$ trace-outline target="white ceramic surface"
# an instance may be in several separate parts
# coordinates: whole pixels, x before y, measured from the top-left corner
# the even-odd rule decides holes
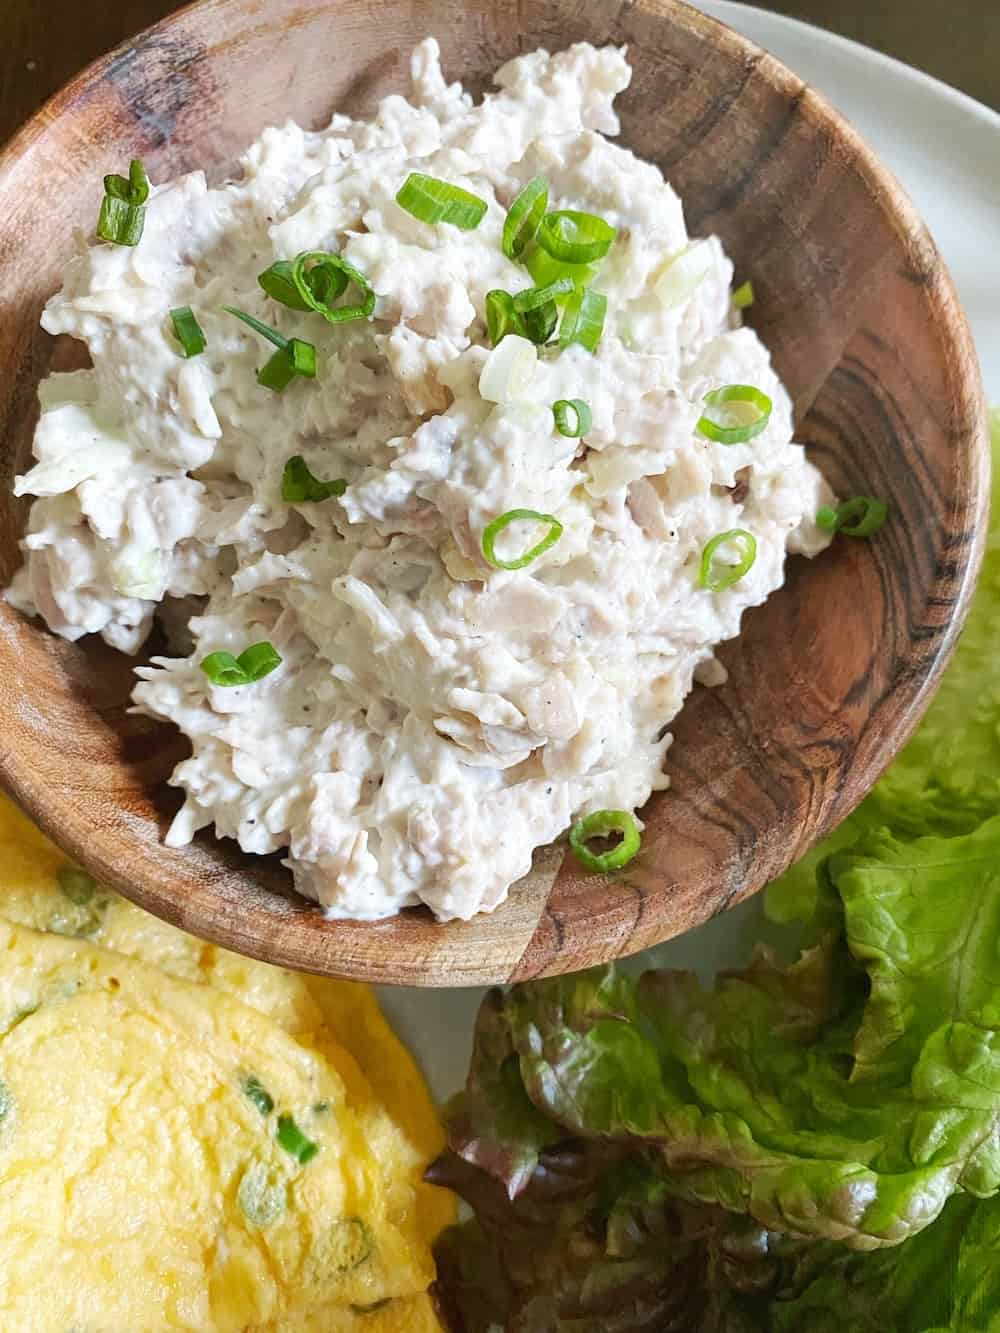
[[[879,53],[803,23],[728,0],[702,0],[698,6],[767,48],[844,112],[900,178],[924,216],[956,280],[980,350],[988,397],[1000,403],[1000,209],[1000,116],[953,89]],[[466,1072],[473,1021],[483,991],[477,989],[427,990],[382,988],[381,999],[393,1023],[420,1060],[437,1097],[443,1100],[462,1084]],[[747,957],[762,924],[760,895],[697,930],[630,960],[628,967],[666,966],[693,969],[706,978],[722,967],[740,965]]]

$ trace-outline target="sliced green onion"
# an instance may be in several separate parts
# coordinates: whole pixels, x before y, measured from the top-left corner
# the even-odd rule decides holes
[[[749,572],[756,560],[757,544],[755,537],[745,530],[735,529],[716,535],[703,547],[699,575],[700,586],[712,592],[723,591],[735,585]],[[736,564],[729,564],[716,560],[720,548],[730,544],[734,545],[740,558]]]
[[[316,378],[316,356],[315,347],[311,344],[294,338],[289,340],[286,348],[275,353],[257,373],[258,382],[263,386],[277,392],[283,392],[295,377]]]
[[[866,538],[875,534],[887,521],[889,510],[888,505],[883,501],[872,497],[856,496],[842,503],[838,507],[822,506],[816,516],[817,525],[831,532],[842,532],[849,537]]]
[[[279,349],[257,373],[258,382],[263,386],[281,393],[295,377],[315,378],[316,373],[316,350],[313,344],[295,338],[287,339],[281,333],[246,313],[230,306],[223,306],[224,310],[239,319]]]
[[[558,400],[552,405],[556,428],[561,435],[571,438],[580,438],[590,430],[592,425],[592,413],[588,404],[579,398],[570,400]]]
[[[574,284],[571,278],[562,276],[549,283],[520,291],[512,299],[513,314],[520,324],[520,332],[536,345],[545,345],[554,334],[559,318],[559,312],[555,298],[574,291]]]
[[[521,316],[525,337],[538,346],[545,346],[554,334],[559,321],[559,311],[555,301],[549,301],[542,306],[523,312]]]
[[[283,1182],[272,1183],[268,1169],[263,1162],[253,1162],[244,1174],[237,1191],[237,1201],[246,1218],[255,1226],[263,1228],[275,1222],[285,1210],[287,1202],[287,1192]]]
[[[244,1094],[255,1106],[260,1113],[266,1117],[274,1110],[274,1100],[254,1074],[250,1074],[243,1080],[242,1089]]]
[[[335,1270],[341,1273],[352,1271],[368,1260],[376,1247],[371,1229],[359,1218],[346,1218],[339,1221],[334,1225],[331,1235],[331,1256]]]
[[[514,307],[513,298],[509,292],[501,289],[495,289],[488,292],[485,299],[485,311],[488,335],[494,348],[508,333],[525,334],[524,326]]]
[[[130,202],[135,205],[141,205],[147,202],[150,189],[148,177],[141,159],[133,159],[130,163],[129,177],[130,197]]]
[[[607,296],[588,288],[576,290],[567,300],[559,333],[560,346],[565,347],[575,343],[583,346],[593,353],[599,344],[603,331],[607,308]]]
[[[189,306],[172,309],[169,313],[174,333],[181,346],[183,357],[190,358],[196,356],[203,352],[207,345],[204,333],[197,319]]]
[[[96,881],[87,873],[75,867],[65,866],[58,871],[56,877],[59,888],[73,905],[82,906],[88,905],[93,898],[97,888]]]
[[[290,341],[278,331],[245,312],[230,306],[224,306],[223,309],[240,320],[279,349],[287,349]]]
[[[0,1078],[0,1125],[10,1115],[14,1107],[14,1097],[6,1083]]]
[[[401,207],[419,220],[433,224],[446,222],[465,230],[476,229],[487,211],[487,202],[457,186],[433,177],[414,172],[410,174],[396,195],[396,201]]]
[[[628,812],[606,810],[596,812],[577,821],[571,828],[569,838],[571,848],[579,861],[589,870],[599,873],[606,873],[623,867],[635,857],[640,847],[640,835],[634,816]],[[586,843],[593,838],[605,837],[613,833],[620,833],[621,839],[617,846],[602,854],[596,855],[587,848]]]
[[[484,530],[482,538],[482,549],[487,562],[495,568],[511,571],[525,568],[557,542],[564,531],[562,523],[554,516],[527,509],[514,509],[499,516],[490,522]],[[511,524],[519,521],[530,521],[548,525],[548,532],[538,543],[521,556],[512,560],[503,560],[496,554],[495,545],[498,536]]]
[[[741,310],[747,309],[753,306],[755,299],[755,294],[752,281],[745,282],[732,293],[731,302],[734,309]]]
[[[279,1117],[275,1136],[278,1143],[286,1152],[297,1159],[300,1164],[305,1165],[319,1153],[319,1145],[302,1133],[292,1116],[288,1114],[283,1114]]]
[[[292,278],[293,261],[280,260],[258,275],[258,283],[268,296],[289,308],[305,312],[311,308],[299,295]]]
[[[149,196],[149,180],[141,160],[132,159],[128,178],[115,174],[104,176],[105,196],[101,207],[97,229],[99,239],[131,247],[137,245],[143,233],[145,218],[145,205]]]
[[[330,323],[339,323],[371,316],[377,300],[374,291],[363,273],[338,255],[325,252],[304,252],[295,259],[292,266],[292,279],[298,295],[308,308],[322,314]],[[344,292],[350,283],[354,283],[361,292],[361,301],[336,307],[332,302]],[[339,274],[342,282],[335,280],[332,274]]]
[[[558,297],[574,290],[574,285],[571,279],[567,277],[562,277],[545,286],[528,288],[517,293],[513,298],[513,306],[518,312],[523,313],[538,309]]]
[[[544,286],[562,277],[569,277],[577,288],[588,286],[592,283],[601,267],[600,261],[590,264],[568,264],[556,259],[537,244],[532,244],[526,253],[522,261],[530,274],[536,286]]]
[[[274,671],[282,663],[282,658],[268,641],[262,641],[247,648],[237,657],[225,651],[219,651],[209,654],[201,663],[201,668],[212,684],[222,687],[234,687],[256,682]]]
[[[589,263],[603,258],[611,248],[617,234],[616,228],[597,215],[573,210],[559,210],[545,215],[540,224],[537,237],[539,245],[556,259],[573,264]]]
[[[97,236],[101,239],[115,244],[133,247],[138,244],[143,234],[146,208],[129,204],[111,195],[106,195],[102,203],[97,229]]]
[[[540,176],[535,178],[524,187],[512,203],[503,227],[502,248],[505,255],[512,260],[517,260],[536,236],[548,204],[548,183]]]
[[[104,180],[104,188],[107,195],[121,200],[134,206],[141,206],[147,202],[149,195],[149,180],[142,161],[134,158],[130,163],[128,178],[115,174],[105,175]]]
[[[705,437],[715,442],[730,445],[747,442],[759,435],[767,426],[772,413],[772,400],[764,393],[753,386],[743,385],[729,385],[708,393],[703,401],[711,408],[725,408],[733,404],[743,406],[756,416],[742,424],[726,424],[707,413],[702,416],[697,424],[696,430]],[[724,416],[732,421],[735,415],[731,409]]]
[[[338,497],[344,494],[347,484],[346,480],[340,479],[329,481],[322,481],[314,476],[302,456],[295,455],[285,463],[282,479],[282,498],[286,503],[321,502],[332,497]]]

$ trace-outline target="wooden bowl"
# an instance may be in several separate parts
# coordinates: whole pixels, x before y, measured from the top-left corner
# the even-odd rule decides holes
[[[981,552],[988,492],[986,425],[976,358],[951,282],[925,229],[899,187],[845,122],[777,61],[719,24],[672,0],[534,0],[529,6],[479,0],[205,0],[157,26],[88,69],[25,127],[0,160],[0,419],[3,423],[0,576],[5,584],[16,569],[26,506],[11,499],[10,482],[29,457],[38,382],[67,352],[37,328],[42,303],[59,284],[74,228],[96,218],[103,173],[140,154],[158,179],[202,165],[221,176],[263,127],[289,117],[319,127],[335,108],[367,113],[382,94],[406,90],[408,51],[428,32],[440,38],[447,73],[479,91],[499,64],[519,52],[578,41],[627,43],[636,75],[620,105],[624,143],[662,168],[684,198],[693,234],[717,233],[758,294],[752,316],[796,402],[802,438],[839,491],[891,497],[894,519],[875,542],[843,541],[817,562],[791,561],[787,587],[746,618],[744,634],[720,654],[732,675],[722,690],[696,690],[679,719],[669,760],[674,788],[649,803],[642,855],[611,879],[584,875],[562,845],[544,849],[502,909],[467,924],[436,925],[423,909],[377,925],[331,922],[294,894],[277,858],[257,859],[204,835],[187,851],[167,850],[160,839],[179,800],[164,781],[186,747],[172,730],[126,713],[132,666],[98,643],[70,646],[0,605],[0,774],[5,785],[50,835],[94,874],[160,917],[239,951],[295,968],[373,981],[433,986],[492,983],[572,970],[637,951],[703,922],[776,876],[855,806],[916,725],[951,650],[968,605]]]

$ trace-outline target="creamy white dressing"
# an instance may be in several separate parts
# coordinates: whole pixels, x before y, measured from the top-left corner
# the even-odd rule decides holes
[[[143,240],[135,249],[78,241],[62,290],[47,304],[43,327],[84,340],[94,367],[45,381],[33,468],[15,488],[36,498],[10,600],[71,640],[93,632],[128,654],[139,651],[158,613],[174,627],[190,619],[184,653],[138,669],[137,708],[179,726],[194,748],[171,778],[187,795],[167,839],[176,847],[210,824],[252,853],[286,849],[297,886],[335,916],[376,919],[422,901],[443,921],[494,909],[530,866],[533,849],[559,837],[575,818],[600,809],[635,810],[664,786],[669,725],[696,679],[715,685],[724,677],[712,647],[738,634],[742,613],[782,585],[786,552],[816,553],[828,543],[812,518],[831,493],[793,438],[790,402],[761,343],[731,310],[732,265],[713,238],[671,280],[663,275],[689,244],[680,200],[656,169],[604,138],[619,129],[612,102],[631,77],[624,51],[579,45],[552,57],[542,50],[506,64],[481,106],[441,75],[436,41],[426,40],[413,55],[413,98],[387,97],[370,123],[336,116],[326,132],[270,128],[244,157],[241,180],[211,189],[200,172],[151,189]],[[599,350],[545,348],[516,401],[494,404],[479,393],[489,349],[483,315],[487,291],[531,287],[531,276],[500,249],[506,206],[539,173],[550,182],[549,206],[598,212],[620,230],[594,284],[608,296],[608,317]],[[336,250],[366,274],[378,297],[373,319],[335,325],[268,300],[256,282],[262,269],[305,250]],[[729,383],[754,384],[775,403],[767,429],[749,444],[717,445],[696,431],[706,391]],[[515,507],[557,516],[563,536],[523,571],[491,570],[481,551],[486,525]],[[411,169],[450,181],[488,201],[487,215],[475,231],[419,222],[394,201]],[[229,303],[318,348],[318,375],[275,396],[254,378],[273,349],[220,308]],[[755,535],[757,560],[738,585],[717,594],[698,586],[701,550],[714,535],[736,527]],[[212,685],[198,665],[210,653],[270,641],[283,664],[260,682],[230,689]],[[281,499],[282,470],[298,454],[318,478],[348,480],[343,498],[291,505]],[[169,327],[169,309],[191,305],[209,343],[202,356],[184,361]],[[556,433],[551,404],[574,397],[588,402],[594,421],[583,442]],[[542,531],[516,523],[497,540],[504,559],[533,545]]]

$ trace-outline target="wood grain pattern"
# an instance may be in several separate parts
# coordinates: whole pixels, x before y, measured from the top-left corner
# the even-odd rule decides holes
[[[131,666],[99,645],[69,646],[0,607],[0,776],[54,838],[98,876],[162,917],[235,949],[290,966],[375,981],[427,985],[479,984],[568,970],[629,953],[687,929],[759,888],[853,808],[914,727],[954,643],[978,568],[988,487],[985,421],[975,354],[948,275],[907,199],[846,124],[770,56],[674,0],[385,0],[207,0],[160,25],[90,69],[33,119],[0,160],[4,230],[0,243],[0,578],[10,578],[26,508],[9,497],[10,481],[29,456],[37,382],[64,352],[37,329],[41,303],[58,284],[74,225],[96,217],[102,173],[141,153],[157,178],[201,165],[221,174],[262,127],[289,115],[319,126],[334,108],[367,112],[380,95],[405,87],[408,50],[429,31],[440,37],[447,72],[480,89],[495,67],[517,52],[579,40],[628,42],[636,78],[621,104],[624,142],[661,165],[686,200],[693,231],[716,231],[758,291],[755,321],[796,401],[803,438],[838,489],[891,496],[898,516],[876,543],[842,543],[816,563],[792,562],[788,587],[746,619],[744,636],[721,651],[731,679],[721,691],[696,690],[677,725],[669,762],[675,785],[648,805],[643,853],[627,871],[609,880],[582,875],[560,848],[547,849],[498,913],[465,925],[437,926],[420,910],[376,926],[329,922],[294,895],[276,857],[261,861],[205,836],[185,852],[169,851],[159,841],[178,800],[162,783],[184,746],[173,732],[125,713]]]

